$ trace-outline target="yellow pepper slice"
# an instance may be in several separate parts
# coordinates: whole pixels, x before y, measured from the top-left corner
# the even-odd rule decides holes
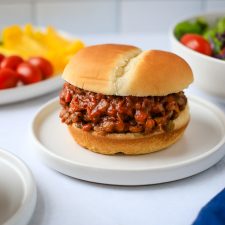
[[[0,52],[6,55],[19,55],[25,59],[35,56],[41,56],[47,58],[53,65],[55,72],[58,73],[62,71],[69,60],[77,51],[84,47],[84,43],[80,40],[71,40],[58,33],[54,28],[50,26],[45,29],[35,29],[31,24],[27,24],[23,27],[18,25],[14,25],[4,28],[2,32],[2,39],[3,43],[0,47]]]

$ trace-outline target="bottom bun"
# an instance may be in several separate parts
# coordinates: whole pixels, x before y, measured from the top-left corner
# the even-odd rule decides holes
[[[145,154],[158,151],[164,149],[169,146],[175,143],[183,135],[184,131],[188,124],[188,121],[184,126],[180,127],[180,128],[170,132],[166,132],[155,134],[151,134],[147,135],[130,133],[122,134],[108,134],[104,136],[96,134],[95,132],[88,132],[74,126],[70,126],[68,127],[71,134],[77,143],[86,148],[94,152],[103,154],[112,155],[118,153],[122,153],[128,155],[132,155]]]
[[[84,131],[74,125],[68,126],[70,132],[73,137],[77,143],[86,148],[94,152],[103,154],[112,155],[117,153],[121,153],[131,155],[145,154],[158,151],[164,149],[173,144],[181,138],[188,124],[190,119],[189,108],[187,104],[184,110],[180,114],[174,121],[174,130],[169,132],[159,132],[146,135],[139,133],[116,133],[108,134],[104,136],[97,133],[93,131],[90,132]]]

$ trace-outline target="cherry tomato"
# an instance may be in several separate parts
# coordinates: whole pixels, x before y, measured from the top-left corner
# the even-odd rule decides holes
[[[20,56],[12,55],[13,56],[5,57],[1,63],[0,67],[3,68],[9,68],[15,70],[16,70],[19,64],[23,62],[23,60]]]
[[[206,55],[212,55],[212,50],[209,42],[200,35],[196,34],[186,34],[184,35],[183,35],[180,41],[181,41],[181,43],[190,48],[196,51]]]
[[[22,62],[17,68],[17,70],[16,70],[19,75],[19,79],[25,84],[30,84],[38,82],[42,80],[42,75],[40,69],[36,67],[27,62]]]
[[[41,71],[44,79],[49,78],[53,73],[53,67],[51,63],[46,59],[41,57],[33,57],[29,59],[28,62],[33,65],[39,67],[39,68]]]
[[[2,62],[5,57],[4,55],[0,53],[0,64]]]
[[[0,70],[0,89],[4,89],[11,88],[16,86],[18,81],[19,80],[18,75],[14,70],[7,68],[3,68],[1,69]]]

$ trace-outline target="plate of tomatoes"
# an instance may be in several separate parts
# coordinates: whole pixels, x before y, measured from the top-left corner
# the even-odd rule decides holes
[[[19,25],[13,25],[3,28],[1,32],[0,55],[0,105],[25,100],[52,92],[60,88],[62,84],[61,78],[59,76],[71,57],[80,49],[84,47],[84,43],[80,40],[73,37],[69,34],[62,31],[58,31],[54,28],[50,26],[43,28],[33,27],[30,23],[23,26]]]
[[[5,104],[24,100],[46,94],[55,90],[61,86],[61,80],[59,76],[54,75],[54,70],[51,62],[46,59],[42,57],[32,57],[27,60],[25,60],[21,57],[17,55],[5,56],[2,54],[0,54],[0,104]]]

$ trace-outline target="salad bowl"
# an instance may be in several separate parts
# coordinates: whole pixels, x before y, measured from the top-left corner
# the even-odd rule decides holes
[[[223,29],[224,29],[224,34],[225,36],[225,11],[223,12],[213,12],[197,15],[183,20],[175,24],[170,30],[170,40],[172,51],[179,55],[187,61],[191,67],[193,71],[195,80],[194,85],[212,96],[217,97],[221,100],[225,101],[225,60],[222,53],[224,43],[220,43],[216,40],[219,34],[221,35],[221,31],[218,31],[218,24],[220,21],[220,29]],[[189,34],[193,33],[197,33],[199,31],[192,31],[188,28],[182,27],[180,31],[176,29],[183,23],[184,24],[187,22],[192,24],[196,24],[199,19],[203,21],[207,27],[204,34],[201,34],[206,41],[206,35],[210,34],[211,36],[208,41],[212,49],[212,55],[206,55],[192,49],[188,47],[181,43],[182,32],[185,33],[185,28]],[[220,45],[221,49],[218,49]],[[221,28],[221,23],[223,27]],[[224,40],[225,43],[225,37]],[[214,49],[217,48],[217,50]]]

